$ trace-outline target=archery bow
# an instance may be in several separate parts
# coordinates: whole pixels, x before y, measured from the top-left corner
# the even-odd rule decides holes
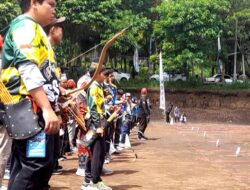
[[[83,90],[87,89],[92,83],[94,81],[101,70],[105,59],[106,57],[107,51],[108,49],[115,41],[116,40],[125,33],[128,29],[129,28],[126,28],[122,30],[116,34],[110,39],[107,42],[104,46],[101,53],[98,64],[98,66],[93,76],[89,82],[89,83],[78,89],[75,89],[70,91],[66,91],[66,94],[64,95],[70,95]]]

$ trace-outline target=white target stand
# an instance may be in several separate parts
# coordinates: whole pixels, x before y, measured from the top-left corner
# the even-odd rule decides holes
[[[220,139],[217,139],[216,143],[216,147],[219,147],[220,145]]]
[[[237,147],[235,154],[236,157],[239,157],[240,156],[241,148],[242,147]]]
[[[206,132],[204,132],[203,135],[204,138],[206,138]]]

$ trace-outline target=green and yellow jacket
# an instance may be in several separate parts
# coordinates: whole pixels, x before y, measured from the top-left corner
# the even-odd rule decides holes
[[[103,119],[104,109],[104,97],[102,85],[95,81],[89,86],[87,93],[87,103],[90,116],[88,128],[91,129],[96,130],[96,129],[101,127],[101,120]]]
[[[55,62],[54,53],[51,47],[47,37],[44,31],[40,25],[36,22],[23,14],[15,19],[11,22],[10,27],[7,33],[5,38],[5,42],[3,47],[2,66],[2,70],[0,74],[1,79],[13,97],[15,102],[18,102],[21,98],[23,96],[29,95],[29,93],[25,86],[23,81],[18,70],[19,65],[27,62],[31,62],[37,65],[41,71],[44,64],[50,60],[50,62]]]

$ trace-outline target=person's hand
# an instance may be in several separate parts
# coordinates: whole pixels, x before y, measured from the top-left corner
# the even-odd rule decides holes
[[[63,121],[61,115],[58,115],[59,124],[61,125]]]
[[[61,95],[58,100],[60,103],[63,103],[73,98],[73,96],[71,95],[67,95],[68,91],[64,88],[60,86],[59,88],[60,90]]]
[[[102,137],[103,137],[104,133],[104,129],[102,128],[97,128],[96,133]]]
[[[52,109],[47,109],[49,110],[43,110],[43,115],[45,122],[45,129],[44,129],[46,134],[50,135],[58,133],[58,132],[60,128],[60,121],[58,117]]]
[[[106,98],[109,100],[112,100],[113,96],[112,95],[108,95]]]
[[[109,95],[105,97],[105,102],[107,102],[111,101],[113,97],[111,96],[113,95]]]
[[[114,111],[115,109],[115,107],[111,105],[108,109],[110,111]]]
[[[68,96],[60,96],[58,100],[58,102],[63,103],[64,103],[74,98],[73,97],[72,95]]]

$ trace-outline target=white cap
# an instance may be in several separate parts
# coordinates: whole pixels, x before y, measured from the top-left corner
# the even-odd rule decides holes
[[[126,93],[125,96],[127,97],[131,97],[131,93]]]
[[[61,76],[60,80],[63,81],[67,80],[67,76],[66,73],[62,73]]]

